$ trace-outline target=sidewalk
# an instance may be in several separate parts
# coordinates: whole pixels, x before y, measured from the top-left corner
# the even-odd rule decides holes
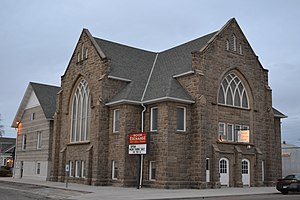
[[[75,196],[68,198],[71,199],[78,200],[82,199],[89,200],[121,200],[125,199],[140,200],[161,199],[184,198],[195,198],[223,196],[258,194],[266,194],[279,193],[274,187],[256,187],[234,188],[208,189],[203,189],[199,190],[195,189],[172,189],[168,190],[164,189],[144,188],[140,189],[132,188],[119,187],[103,186],[93,186],[70,183],[68,183],[68,188],[66,188],[66,183],[34,180],[31,179],[5,178],[0,177],[0,181],[4,181],[20,183],[37,185],[50,187],[55,188],[88,192],[83,194],[79,196]]]

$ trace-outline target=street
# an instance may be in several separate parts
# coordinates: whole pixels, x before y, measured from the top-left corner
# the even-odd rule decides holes
[[[69,198],[73,196],[83,195],[82,194],[86,192],[84,192],[54,188],[43,186],[34,185],[17,183],[4,182],[0,182],[0,200],[12,200],[10,199],[19,200],[47,200],[51,199],[60,200]]]
[[[269,194],[253,195],[235,196],[217,197],[211,197],[193,198],[187,198],[190,200],[201,200],[205,199],[210,200],[299,200],[300,198],[300,193],[291,193],[287,195],[283,195],[279,193],[277,194]],[[186,200],[184,199],[175,199],[178,200]],[[168,199],[163,199],[166,200]],[[171,200],[170,198],[169,200]]]
[[[47,200],[80,199],[85,199],[87,200],[91,198],[94,199],[123,199],[122,197],[129,200],[134,199],[144,199],[146,198],[137,195],[139,191],[134,190],[128,194],[128,189],[120,188],[119,189],[124,191],[124,194],[116,192],[115,190],[109,190],[109,188],[98,188],[102,189],[101,196],[97,197],[93,196],[94,193],[75,190],[66,189],[62,189],[51,187],[38,185],[28,184],[13,182],[0,182],[0,200],[12,200],[10,199],[19,200]],[[274,193],[265,194],[241,195],[236,195],[217,197],[201,197],[199,194],[199,197],[189,197],[179,196],[173,195],[172,198],[166,196],[162,197],[155,195],[151,196],[151,193],[145,193],[148,200],[154,199],[169,200],[200,200],[204,199],[211,200],[281,200],[300,200],[300,192],[296,193],[291,192],[287,195],[283,195],[274,191]],[[91,195],[84,195],[88,193]],[[118,188],[114,188],[117,190]]]

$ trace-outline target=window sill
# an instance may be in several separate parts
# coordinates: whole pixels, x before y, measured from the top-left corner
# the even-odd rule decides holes
[[[80,142],[72,142],[67,144],[67,146],[78,145],[83,145],[90,144],[90,141],[84,141]]]
[[[252,146],[250,147],[255,146],[254,144],[249,142],[249,143],[238,142],[230,141],[219,141],[218,139],[217,143],[220,144],[226,144],[233,145],[237,145],[250,146],[248,145]]]
[[[176,130],[176,132],[174,133],[179,134],[186,134],[188,132],[186,131],[180,130]]]

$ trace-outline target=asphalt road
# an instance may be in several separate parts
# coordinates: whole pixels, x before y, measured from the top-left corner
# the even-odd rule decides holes
[[[73,196],[81,195],[83,192],[53,188],[42,186],[33,185],[27,184],[16,183],[4,182],[0,182],[0,200],[47,200],[51,199],[60,200],[68,198],[70,198]]]
[[[76,196],[84,194],[84,192],[77,191],[71,190],[54,188],[43,186],[34,185],[17,183],[5,182],[0,182],[0,200],[52,200],[56,200],[71,199]],[[193,198],[175,198],[172,200],[201,200],[205,199],[210,200],[300,200],[300,193],[292,193],[292,192],[287,195],[283,195],[279,193],[258,195],[237,196],[217,197]],[[149,196],[149,200],[152,198]],[[167,198],[162,200],[168,200]],[[84,200],[85,199],[83,195]]]
[[[287,195],[283,195],[279,193],[277,194],[270,194],[254,195],[236,196],[218,197],[211,197],[201,198],[175,199],[178,200],[204,200],[202,199],[211,200],[300,200],[300,193],[290,193]]]

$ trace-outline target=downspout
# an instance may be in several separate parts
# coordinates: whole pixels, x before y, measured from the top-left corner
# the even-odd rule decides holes
[[[143,108],[142,112],[141,113],[141,132],[144,132],[144,113],[145,113],[147,108],[146,107],[143,102],[145,94],[151,78],[158,56],[158,53],[157,53],[154,60],[150,73],[148,77],[148,79],[144,90],[142,96],[141,101],[141,105]],[[141,154],[140,161],[140,169],[139,182],[138,189],[142,188],[143,172],[143,154]]]

